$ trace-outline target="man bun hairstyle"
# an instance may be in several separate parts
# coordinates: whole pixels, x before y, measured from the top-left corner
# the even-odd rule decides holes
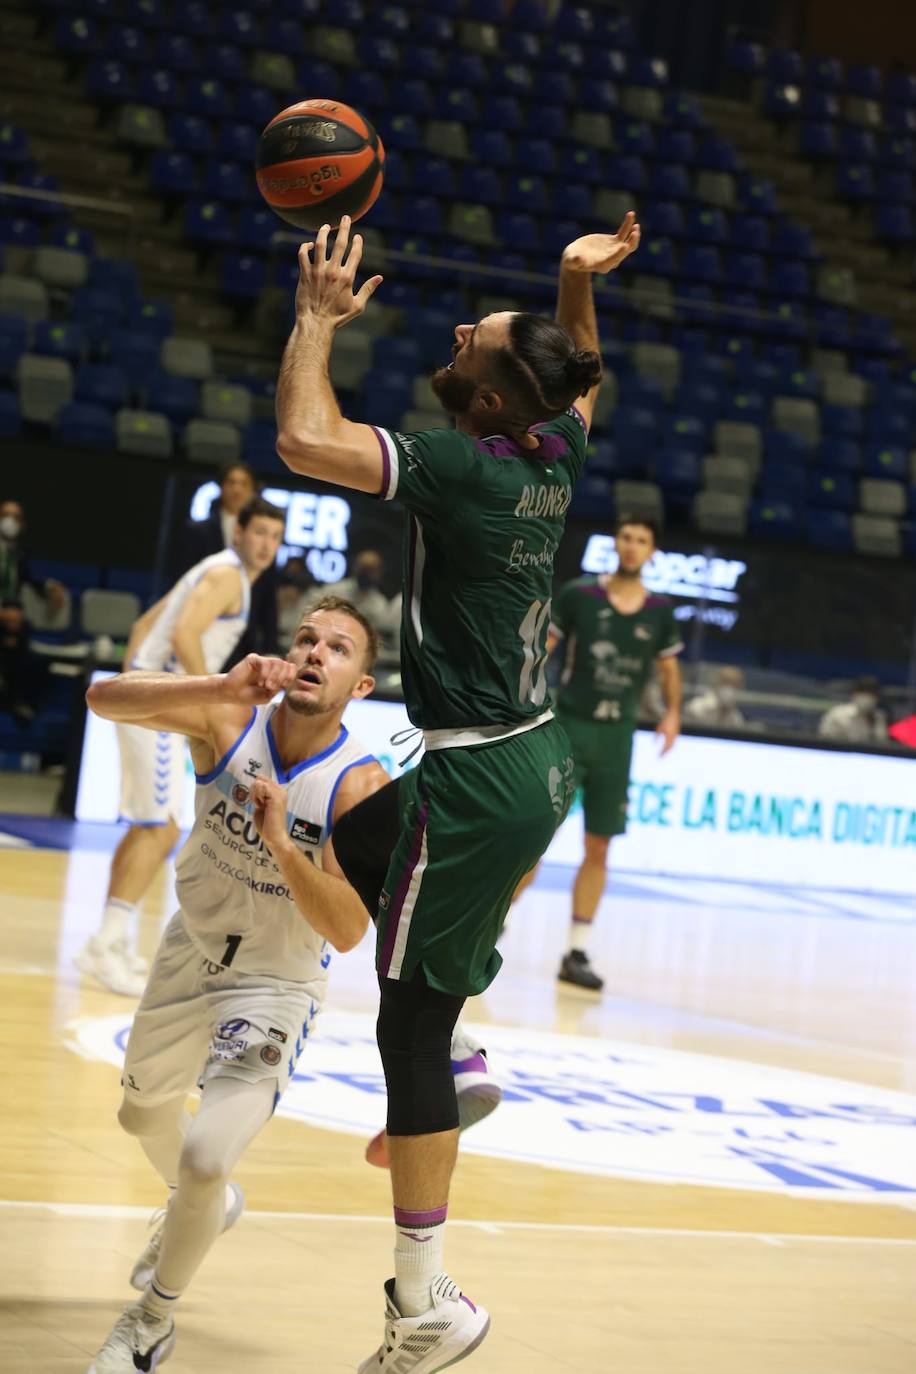
[[[522,428],[554,418],[568,409],[577,398],[585,394],[601,381],[601,360],[598,352],[577,349],[573,338],[563,326],[548,317],[527,312],[513,314],[509,324],[509,347],[495,350],[496,387],[505,398],[507,409]]]

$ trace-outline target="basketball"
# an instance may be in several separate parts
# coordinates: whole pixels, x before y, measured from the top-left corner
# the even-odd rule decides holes
[[[281,218],[299,229],[315,232],[326,222],[336,229],[343,214],[355,221],[366,213],[378,197],[383,183],[385,152],[381,141],[369,120],[347,105],[333,100],[311,99],[289,106],[275,116],[261,134],[257,156],[257,182],[264,199]]]

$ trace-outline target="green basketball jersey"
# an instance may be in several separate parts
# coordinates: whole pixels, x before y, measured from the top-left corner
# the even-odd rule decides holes
[[[684,646],[669,598],[650,594],[639,611],[624,615],[609,603],[606,590],[608,579],[605,575],[581,577],[565,585],[554,601],[552,619],[554,631],[566,640],[564,665],[557,701],[562,710],[581,718],[635,723],[642,691],[655,658],[679,653]]]
[[[384,498],[398,500],[406,509],[401,657],[401,671],[408,716],[423,730],[513,729],[539,716],[550,706],[545,671],[554,557],[563,532],[573,487],[585,461],[586,431],[581,415],[573,408],[556,420],[536,428],[540,448],[526,451],[505,435],[479,440],[449,428],[408,434],[377,430],[384,454]]]

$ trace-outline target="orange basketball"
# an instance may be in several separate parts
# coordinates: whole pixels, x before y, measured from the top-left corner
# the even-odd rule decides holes
[[[264,198],[280,217],[300,229],[316,232],[325,222],[336,228],[344,214],[356,220],[366,213],[378,197],[383,182],[385,154],[383,144],[369,121],[351,107],[333,100],[311,99],[289,106],[274,117],[261,134],[257,157],[257,183]]]

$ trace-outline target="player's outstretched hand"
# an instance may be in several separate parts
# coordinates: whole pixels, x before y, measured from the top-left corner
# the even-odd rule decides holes
[[[278,853],[281,846],[289,841],[286,801],[286,789],[273,780],[258,777],[253,784],[251,790],[251,800],[254,808],[253,817],[255,825],[261,837],[269,849],[274,853]]]
[[[604,274],[616,268],[639,247],[641,231],[634,212],[629,211],[615,235],[597,233],[586,235],[572,242],[564,249],[560,263],[564,269],[581,272]]]
[[[298,255],[300,274],[296,297],[296,319],[323,319],[338,328],[362,313],[383,278],[379,275],[370,278],[354,293],[355,276],[362,256],[363,242],[361,235],[356,234],[347,253],[351,223],[349,216],[343,216],[332,249],[328,255],[329,224],[321,227],[314,241],[301,245]]]
[[[286,660],[252,653],[235,665],[225,677],[224,688],[230,701],[243,705],[259,705],[268,703],[277,693],[284,690],[296,679],[296,667]]]

